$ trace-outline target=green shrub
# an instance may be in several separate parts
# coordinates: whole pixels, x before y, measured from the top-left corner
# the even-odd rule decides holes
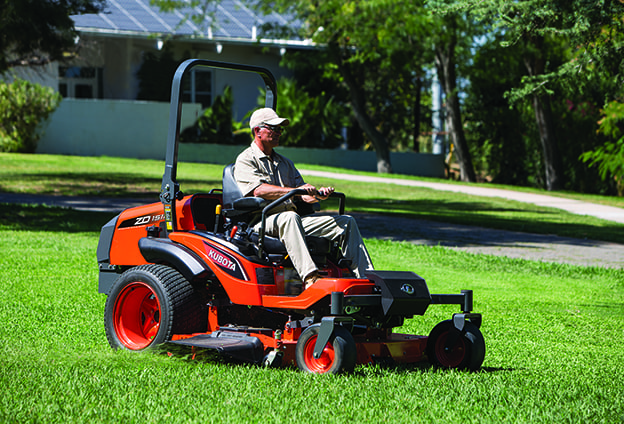
[[[323,93],[313,96],[309,94],[293,79],[281,78],[278,83],[278,97],[277,114],[289,119],[290,124],[280,139],[280,144],[284,146],[333,149],[339,147],[344,141],[341,130],[349,125],[350,112],[346,106],[336,101],[335,97],[328,93]],[[258,106],[263,108],[265,91],[261,90],[261,94],[258,100]]]
[[[280,145],[293,147],[338,148],[344,141],[341,132],[343,127],[349,126],[349,111],[331,95],[323,93],[319,96],[311,96],[292,79],[283,78],[277,83],[278,113],[290,120],[290,125],[280,139]],[[222,95],[216,96],[211,106],[206,109],[193,126],[187,128],[181,133],[180,142],[185,143],[207,143],[235,145],[244,145],[249,143],[252,138],[247,119],[253,111],[249,112],[242,122],[236,122],[232,119],[233,99],[231,87],[227,86]],[[258,101],[258,107],[264,107],[265,101],[265,91],[261,89]]]
[[[616,183],[619,196],[624,196],[624,103],[613,101],[607,105],[602,112],[604,116],[599,122],[599,127],[598,132],[603,134],[610,139],[601,146],[591,151],[582,154],[581,159],[585,162],[589,162],[590,166],[597,165],[602,179],[605,180],[611,175]]]
[[[234,121],[232,117],[233,103],[233,96],[231,86],[226,86],[222,95],[216,96],[212,106],[205,109],[203,113],[198,119],[193,126],[187,128],[181,133],[180,142],[187,143],[208,143],[232,145],[248,144],[251,139],[250,131],[247,125]]]
[[[41,134],[38,130],[38,126],[47,119],[50,114],[56,109],[61,100],[61,96],[51,88],[42,86],[20,79],[16,79],[11,83],[0,82],[0,152],[11,152],[34,153]]]

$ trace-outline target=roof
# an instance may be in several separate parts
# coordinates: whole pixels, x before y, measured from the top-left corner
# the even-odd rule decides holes
[[[200,8],[187,8],[170,12],[163,12],[156,6],[151,5],[149,0],[107,0],[105,10],[97,14],[74,15],[73,18],[77,31],[116,34],[123,34],[139,36],[168,35],[203,37],[218,40],[251,40],[256,41],[257,33],[257,28],[265,24],[292,25],[293,20],[274,12],[267,15],[261,14],[249,8],[241,0],[223,0],[212,6],[216,22],[211,26],[211,18],[207,17],[204,23],[198,25],[189,20],[180,25],[186,15],[200,12]],[[310,44],[297,40],[280,40],[287,43]]]

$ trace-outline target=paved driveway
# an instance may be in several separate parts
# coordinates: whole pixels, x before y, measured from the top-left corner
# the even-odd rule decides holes
[[[564,263],[587,266],[595,266],[624,269],[624,244],[619,244],[592,240],[500,230],[397,217],[390,218],[377,215],[354,213],[362,233],[363,237],[397,240],[423,245],[436,245],[477,254],[487,254],[540,261]]]

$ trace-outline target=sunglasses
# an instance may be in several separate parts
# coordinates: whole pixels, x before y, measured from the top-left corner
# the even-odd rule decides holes
[[[259,128],[264,128],[270,131],[279,135],[283,134],[284,128],[280,126],[273,126],[266,124],[262,125],[260,125]]]

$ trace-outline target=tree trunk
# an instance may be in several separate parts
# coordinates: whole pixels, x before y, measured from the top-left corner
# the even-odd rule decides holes
[[[389,146],[387,141],[383,134],[377,130],[370,116],[366,111],[366,102],[360,86],[356,83],[356,79],[348,68],[343,62],[339,52],[334,51],[334,55],[338,55],[336,62],[338,64],[339,70],[349,90],[350,100],[355,116],[361,128],[371,141],[376,152],[377,164],[377,173],[392,173]]]
[[[455,57],[455,47],[457,40],[455,25],[451,24],[448,26],[449,30],[449,38],[446,44],[436,46],[436,66],[439,78],[446,97],[446,111],[448,130],[457,155],[457,159],[460,166],[460,177],[461,181],[470,182],[476,182],[476,176],[465,136],[463,129],[458,91],[456,86]]]
[[[546,187],[548,191],[560,190],[563,187],[561,178],[562,172],[562,164],[556,136],[549,97],[545,94],[533,96],[533,104],[537,123],[539,130],[544,162]]]
[[[542,147],[545,175],[545,184],[548,191],[560,190],[563,186],[562,182],[563,168],[561,157],[558,146],[558,142],[553,119],[549,96],[545,93],[536,92],[533,96],[533,104],[535,116],[540,136],[540,142]],[[543,42],[543,38],[537,38],[532,40],[535,47],[536,55],[532,56],[527,53],[524,59],[525,66],[531,76],[535,76],[543,74],[545,70],[545,59],[539,55]]]

